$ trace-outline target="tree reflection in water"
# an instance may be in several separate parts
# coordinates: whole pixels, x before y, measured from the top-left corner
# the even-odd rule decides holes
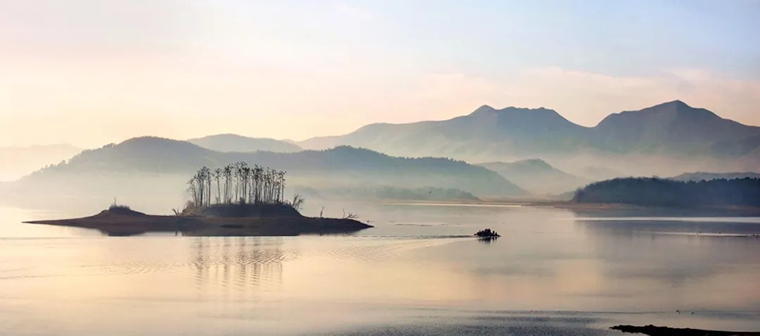
[[[201,237],[195,244],[191,245],[194,255],[192,266],[194,270],[197,290],[207,293],[218,291],[226,293],[233,291],[237,293],[244,293],[250,290],[259,291],[270,291],[279,289],[282,282],[283,263],[286,259],[286,255],[281,248],[283,238],[241,237]]]

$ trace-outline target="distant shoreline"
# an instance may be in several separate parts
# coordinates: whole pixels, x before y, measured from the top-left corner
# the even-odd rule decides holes
[[[680,212],[695,215],[712,216],[736,216],[749,217],[760,216],[760,207],[738,206],[703,206],[693,207],[671,206],[647,206],[626,204],[614,203],[579,203],[568,201],[563,202],[537,202],[529,204],[530,206],[545,207],[551,207],[561,209],[592,212],[597,211],[626,210],[656,211],[663,212]]]
[[[494,206],[518,206],[552,208],[583,212],[626,211],[644,211],[667,212],[676,212],[704,216],[730,216],[751,217],[760,216],[760,207],[736,206],[710,206],[690,207],[668,206],[649,206],[615,203],[580,203],[569,201],[534,200],[520,199],[487,199],[485,200],[452,200],[442,201],[420,200],[385,200],[380,203],[385,204],[393,204],[426,205],[438,204],[447,205],[471,205]]]

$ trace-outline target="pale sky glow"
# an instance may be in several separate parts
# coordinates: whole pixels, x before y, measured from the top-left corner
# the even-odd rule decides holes
[[[42,0],[28,1],[0,0],[0,146],[62,143],[93,147],[146,134],[182,139],[218,133],[300,140],[314,136],[345,134],[371,122],[405,122],[446,119],[471,112],[481,105],[553,108],[573,122],[592,127],[609,113],[636,110],[676,98],[746,124],[760,124],[760,1],[409,1],[234,1]]]

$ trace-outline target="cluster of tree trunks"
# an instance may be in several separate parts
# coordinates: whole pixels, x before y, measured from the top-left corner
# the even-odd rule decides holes
[[[229,164],[222,168],[211,169],[205,166],[198,170],[194,176],[188,181],[188,190],[192,198],[192,205],[198,207],[208,206],[213,203],[220,204],[226,203],[257,204],[284,204],[285,176],[286,172],[256,165],[252,167],[244,162],[238,162],[233,164]]]

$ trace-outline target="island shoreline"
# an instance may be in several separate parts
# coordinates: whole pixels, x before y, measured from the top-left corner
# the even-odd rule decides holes
[[[94,229],[110,236],[129,236],[150,233],[180,233],[184,236],[295,236],[309,234],[350,234],[373,226],[348,218],[317,218],[300,216],[240,217],[181,216],[150,215],[130,210],[122,211],[105,210],[98,214],[87,217],[66,219],[25,221],[26,224],[39,224]]]

